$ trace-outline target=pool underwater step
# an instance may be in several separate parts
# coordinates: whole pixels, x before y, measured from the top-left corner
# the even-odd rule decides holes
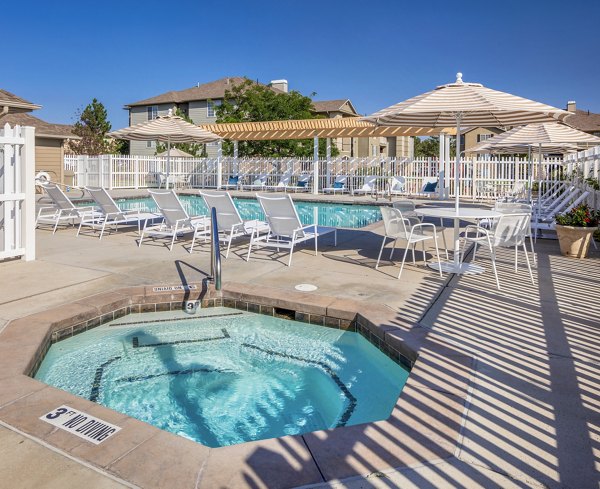
[[[162,342],[150,344],[139,345],[139,338],[136,336],[132,338],[132,344],[133,348],[156,347],[166,346],[179,344],[192,343],[204,342],[221,340],[230,338],[229,334],[225,328],[222,329],[223,336],[219,337],[201,338],[197,339],[179,340],[174,341],[170,342]]]
[[[172,322],[177,321],[187,321],[194,320],[211,319],[232,316],[236,316],[243,315],[245,312],[233,312],[227,313],[201,316],[200,315],[196,316],[196,315],[187,317],[175,318],[171,318],[148,320],[144,320],[111,324],[110,323],[110,327],[123,326],[127,326],[152,323]]]

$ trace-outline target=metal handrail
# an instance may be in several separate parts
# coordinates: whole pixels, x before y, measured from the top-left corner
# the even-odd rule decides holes
[[[221,290],[221,261],[219,237],[217,221],[217,215],[216,208],[212,206],[211,211],[211,280],[214,282],[216,290]]]

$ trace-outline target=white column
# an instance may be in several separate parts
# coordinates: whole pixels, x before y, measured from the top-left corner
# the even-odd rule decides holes
[[[450,135],[446,134],[444,135],[445,141],[445,155],[444,159],[445,167],[444,169],[445,173],[445,185],[446,197],[449,198],[450,196],[450,154],[451,140]]]
[[[234,141],[233,142],[233,160],[234,170],[237,176],[238,174],[239,176],[239,165],[238,158],[239,150],[238,141],[236,140]]]
[[[319,148],[319,139],[316,135],[314,138],[314,144],[313,167],[313,194],[317,195],[319,192],[319,156],[318,152]]]
[[[327,138],[326,141],[326,154],[327,162],[326,179],[327,187],[331,187],[332,183],[331,182],[331,167],[330,169],[331,163],[331,138]]]
[[[21,158],[22,169],[16,171],[22,171],[21,178],[21,182],[22,190],[25,194],[25,203],[22,218],[21,233],[22,231],[22,242],[25,248],[25,261],[35,260],[35,222],[36,218],[35,209],[36,200],[35,195],[35,128],[31,127],[23,127],[22,131],[25,141],[22,149]]]
[[[222,183],[222,140],[218,140],[217,159],[217,180],[216,185],[217,189],[221,189]]]

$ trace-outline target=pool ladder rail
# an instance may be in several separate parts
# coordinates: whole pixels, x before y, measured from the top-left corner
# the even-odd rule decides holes
[[[211,275],[210,280],[214,282],[215,288],[217,290],[221,290],[221,259],[219,237],[216,208],[212,206],[211,211]]]

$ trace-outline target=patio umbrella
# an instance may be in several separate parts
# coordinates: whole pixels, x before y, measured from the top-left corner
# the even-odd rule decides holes
[[[169,151],[165,151],[158,154],[157,156],[161,156],[180,157],[192,157],[194,156],[190,154],[177,148],[171,148]]]
[[[450,127],[455,125],[457,130],[457,146],[455,168],[455,212],[459,213],[460,136],[462,127],[467,126],[483,127],[514,126],[531,123],[561,120],[569,116],[569,112],[547,105],[503,92],[490,89],[478,83],[463,82],[462,73],[458,73],[456,82],[439,86],[434,90],[399,103],[370,115],[365,119],[380,125],[424,127]],[[457,255],[455,252],[454,271],[460,271]],[[455,249],[458,250],[458,233],[455,228]]]
[[[156,140],[167,143],[167,187],[170,170],[170,147],[171,143],[195,142],[202,143],[219,141],[221,137],[186,121],[181,117],[172,115],[172,111],[170,108],[167,116],[160,116],[155,119],[144,122],[122,129],[108,133],[109,136],[117,139],[136,140]]]
[[[541,169],[542,153],[562,153],[580,150],[589,145],[600,145],[600,137],[595,136],[575,129],[563,124],[555,122],[538,124],[529,124],[524,126],[516,127],[511,130],[493,137],[477,145],[470,150],[474,152],[488,152],[505,153],[526,152],[534,148],[538,149],[538,164],[540,168],[538,175],[538,184],[541,184]],[[539,206],[539,192],[538,194],[538,208]]]

